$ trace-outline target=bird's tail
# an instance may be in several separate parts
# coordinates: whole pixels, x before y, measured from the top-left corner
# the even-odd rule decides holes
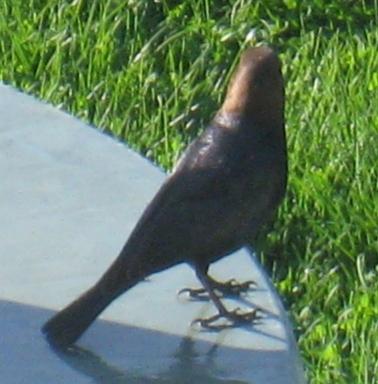
[[[42,331],[45,335],[48,341],[54,346],[62,348],[66,347],[74,343],[91,324],[95,319],[115,297],[111,297],[102,295],[100,290],[95,286],[86,292],[65,308],[54,316],[43,326]]]
[[[45,323],[42,330],[50,344],[59,348],[65,348],[72,344],[81,336],[97,317],[114,299],[133,286],[143,277],[143,273],[138,273],[139,276],[131,276],[127,272],[127,265],[122,258],[118,258],[109,269],[95,285]]]

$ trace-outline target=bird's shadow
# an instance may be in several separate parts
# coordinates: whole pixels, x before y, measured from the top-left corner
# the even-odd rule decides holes
[[[75,346],[66,350],[52,349],[57,356],[74,370],[92,379],[94,383],[101,384],[120,384],[127,383],[150,384],[148,383],[162,384],[191,383],[195,382],[213,384],[246,384],[246,381],[217,377],[217,372],[222,373],[223,369],[217,367],[217,358],[218,344],[211,345],[202,357],[196,349],[195,342],[189,337],[183,337],[178,347],[171,356],[171,363],[166,369],[154,374],[146,374],[137,370],[129,370],[118,367],[113,363],[109,363],[104,357],[100,357],[97,353],[86,348]],[[149,361],[146,361],[146,367]]]
[[[37,377],[41,382],[46,378],[57,377],[61,380],[72,380],[72,373],[76,373],[78,382],[82,382],[83,377],[90,378],[88,382],[100,384],[145,383],[165,384],[174,383],[244,384],[259,381],[254,379],[266,373],[260,368],[268,361],[274,365],[281,364],[276,370],[281,370],[282,360],[287,366],[287,350],[262,350],[252,341],[246,346],[238,346],[238,341],[233,339],[231,331],[226,330],[203,338],[189,326],[185,334],[174,334],[170,332],[133,326],[102,319],[98,319],[79,341],[77,346],[63,350],[49,346],[40,331],[41,324],[51,316],[51,311],[33,306],[0,300],[0,307],[4,315],[1,323],[4,330],[1,343],[6,349],[5,364],[0,373],[0,378],[12,376],[18,383],[29,378],[34,383]],[[20,365],[15,372],[13,363]],[[71,368],[73,372],[69,372],[64,366]],[[56,357],[63,363],[56,362]],[[241,336],[249,339],[247,334]]]

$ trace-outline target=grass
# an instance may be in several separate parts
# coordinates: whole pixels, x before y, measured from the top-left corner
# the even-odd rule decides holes
[[[261,244],[262,256],[291,313],[310,382],[315,384],[328,382],[370,384],[378,381],[378,270],[377,266],[378,244],[376,226],[378,207],[378,135],[378,56],[377,1],[265,1],[215,1],[205,0],[177,2],[118,1],[114,0],[74,1],[0,0],[0,79],[50,102],[95,125],[125,140],[134,148],[169,170],[185,147],[204,127],[221,101],[227,80],[244,46],[265,42],[275,45],[280,52],[287,85],[287,127],[290,170],[289,190],[273,230]]]

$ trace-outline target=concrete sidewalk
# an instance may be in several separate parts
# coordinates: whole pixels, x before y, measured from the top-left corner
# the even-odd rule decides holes
[[[246,309],[261,306],[267,311],[260,323],[254,326],[214,332],[200,331],[190,326],[192,319],[212,315],[216,311],[211,303],[186,300],[175,295],[180,288],[199,286],[192,271],[187,265],[180,265],[151,277],[125,294],[110,306],[79,341],[77,347],[64,354],[53,351],[43,338],[39,328],[54,312],[67,304],[95,282],[117,255],[146,205],[165,178],[163,172],[124,145],[58,110],[4,85],[0,86],[0,382],[5,384],[44,383],[222,383],[304,384],[303,374],[289,323],[276,294],[254,257],[244,249],[215,264],[210,271],[218,279],[256,280],[258,289],[237,300],[224,300],[229,308],[240,306]]]

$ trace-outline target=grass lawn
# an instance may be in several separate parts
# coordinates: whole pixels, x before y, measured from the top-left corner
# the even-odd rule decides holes
[[[220,0],[166,1],[76,0],[72,1],[0,0],[0,79],[52,103],[93,124],[113,133],[166,169],[170,169],[188,142],[202,130],[222,100],[227,80],[244,47],[264,42],[274,45],[280,53],[286,81],[287,105],[286,110],[290,174],[288,194],[272,232],[258,244],[264,261],[292,316],[300,348],[311,383],[378,383],[378,243],[377,228],[378,204],[378,0],[286,1]]]

